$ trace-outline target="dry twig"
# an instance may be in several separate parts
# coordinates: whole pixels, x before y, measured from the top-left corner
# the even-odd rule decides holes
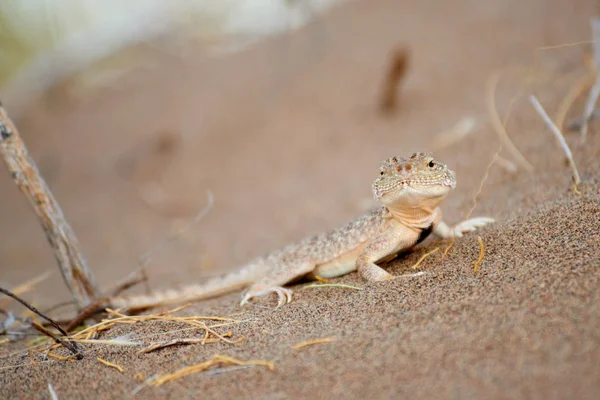
[[[3,160],[15,183],[28,200],[39,220],[50,243],[64,279],[78,306],[82,308],[90,304],[98,297],[99,292],[92,273],[88,266],[77,239],[71,228],[65,219],[61,209],[39,172],[34,162],[30,157],[26,148],[15,126],[8,117],[4,109],[0,104],[0,156]]]
[[[79,359],[83,358],[83,353],[75,343],[71,343],[60,338],[50,331],[44,328],[43,326],[32,321],[31,326],[43,334],[51,338],[71,351]],[[39,316],[47,321],[63,335],[67,338],[68,334],[55,321],[43,314],[36,308],[6,289],[0,288],[0,292],[14,299]]]

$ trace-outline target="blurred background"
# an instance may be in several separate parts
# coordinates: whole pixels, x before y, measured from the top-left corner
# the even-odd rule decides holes
[[[536,48],[590,39],[589,20],[596,11],[595,1],[533,0],[468,0],[423,2],[416,0],[191,0],[127,2],[84,0],[4,1],[0,5],[0,97],[75,231],[99,283],[105,288],[140,266],[140,257],[148,254],[146,267],[153,287],[164,287],[221,273],[261,253],[327,227],[333,228],[373,206],[369,187],[382,158],[434,150],[462,176],[485,167],[498,145],[490,128],[484,100],[485,84],[495,71],[536,64],[538,82],[567,87],[577,76],[566,74],[584,67],[584,47],[567,47],[550,56],[536,52]],[[7,288],[47,272],[51,274],[35,296],[38,302],[70,299],[43,234],[28,206],[7,174],[0,175],[0,284]],[[432,144],[437,135],[461,123],[469,125],[473,140],[435,150]],[[392,85],[396,103],[391,109],[382,109],[382,97],[399,53],[407,56],[406,77]],[[505,82],[498,88],[497,101],[502,116],[523,80],[514,76],[512,88]],[[455,195],[445,207],[462,212],[471,207],[468,200]],[[465,193],[475,190],[479,180],[459,182]],[[208,204],[211,210],[196,223],[190,223]],[[178,238],[167,246],[159,245],[172,234]],[[474,153],[486,155],[478,160],[460,156]],[[564,81],[553,79],[560,73]]]

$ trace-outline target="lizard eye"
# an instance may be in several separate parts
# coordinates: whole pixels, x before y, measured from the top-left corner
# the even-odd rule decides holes
[[[434,168],[436,164],[433,160],[431,161],[430,161],[428,165],[430,168]]]
[[[384,172],[382,171],[380,171],[380,175],[384,175]]]

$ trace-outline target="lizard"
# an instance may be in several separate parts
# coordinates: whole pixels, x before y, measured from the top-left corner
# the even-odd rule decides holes
[[[382,205],[338,229],[316,235],[255,259],[233,272],[218,278],[213,278],[201,284],[190,285],[178,290],[170,290],[160,293],[111,299],[111,305],[131,309],[141,309],[163,304],[188,302],[216,296],[243,286],[249,287],[242,296],[240,306],[246,305],[251,299],[275,293],[278,307],[290,302],[294,291],[283,286],[304,278],[313,279],[327,279],[344,275],[356,270],[366,281],[373,282],[389,280],[394,277],[378,265],[394,258],[401,252],[408,251],[432,234],[444,239],[460,238],[465,234],[493,222],[493,218],[481,217],[465,220],[450,228],[442,219],[442,213],[439,206],[445,198],[456,186],[456,173],[427,153],[415,153],[406,158],[394,157],[384,160],[381,164],[379,174],[372,184],[373,197]]]

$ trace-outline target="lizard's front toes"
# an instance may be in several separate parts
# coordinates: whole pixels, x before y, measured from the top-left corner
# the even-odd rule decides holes
[[[454,228],[455,237],[462,237],[465,233],[474,232],[477,228],[481,227],[496,221],[492,218],[486,217],[479,217],[470,219],[457,224]]]
[[[278,300],[277,307],[281,307],[283,305],[291,302],[292,298],[293,291],[289,289],[277,286],[276,287],[266,288],[268,289],[256,288],[251,288],[244,296],[240,304],[242,306],[248,304],[251,299],[256,297],[263,296],[273,293],[277,294]]]

